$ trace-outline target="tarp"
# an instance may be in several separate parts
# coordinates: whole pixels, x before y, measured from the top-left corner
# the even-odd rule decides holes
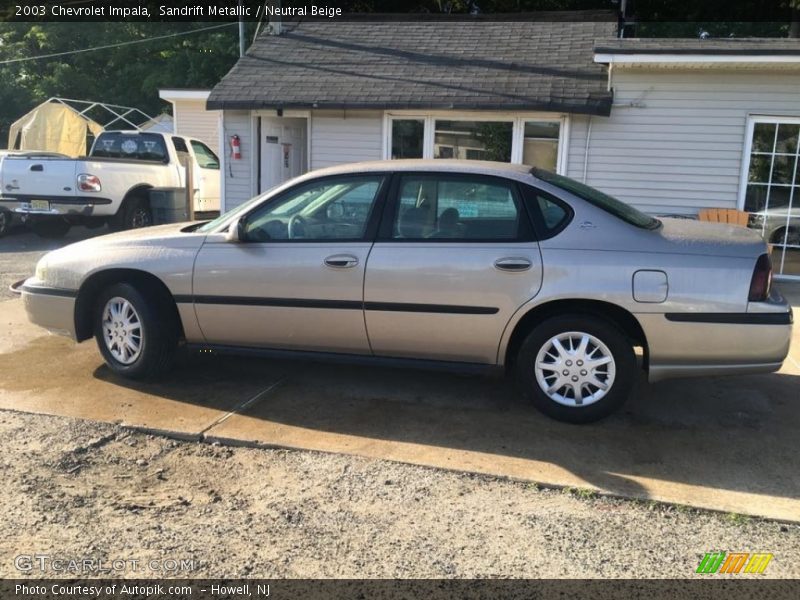
[[[12,150],[32,150],[56,152],[75,157],[87,154],[87,133],[90,132],[96,136],[103,131],[103,127],[94,121],[80,114],[72,108],[59,102],[48,101],[38,106],[12,124],[10,128],[8,148]]]

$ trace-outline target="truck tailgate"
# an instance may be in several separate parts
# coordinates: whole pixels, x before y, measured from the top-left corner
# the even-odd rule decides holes
[[[4,157],[0,174],[2,178],[2,195],[31,201],[36,199],[50,200],[60,197],[75,197],[76,171],[77,160],[72,159],[25,157]]]

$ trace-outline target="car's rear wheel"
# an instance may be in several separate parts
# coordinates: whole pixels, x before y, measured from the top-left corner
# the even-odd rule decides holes
[[[99,349],[108,367],[115,373],[131,379],[153,379],[168,370],[172,364],[178,340],[177,327],[172,314],[154,294],[148,294],[127,283],[119,283],[106,288],[99,296],[95,304],[94,317],[94,335]]]
[[[144,197],[133,196],[126,199],[115,216],[110,219],[109,224],[113,230],[118,231],[147,227],[153,225],[153,219],[151,209],[148,200]]]
[[[11,227],[13,217],[11,212],[4,209],[0,209],[0,238],[7,234]]]
[[[599,318],[579,315],[566,315],[548,319],[531,331],[520,347],[516,364],[517,378],[523,392],[540,411],[555,419],[573,423],[588,423],[604,418],[622,406],[627,399],[634,381],[636,362],[632,346],[623,333],[611,323]]]

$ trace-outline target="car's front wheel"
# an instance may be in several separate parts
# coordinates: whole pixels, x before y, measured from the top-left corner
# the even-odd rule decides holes
[[[540,411],[555,419],[573,423],[588,423],[604,418],[622,406],[627,399],[634,381],[636,361],[632,345],[621,331],[611,323],[599,318],[579,315],[566,315],[548,319],[531,331],[520,347],[516,363],[517,378],[523,392]]]
[[[176,324],[172,315],[159,301],[156,295],[146,293],[127,283],[118,283],[106,288],[99,296],[95,305],[94,318],[94,335],[100,351],[108,367],[115,373],[131,379],[151,379],[168,370],[172,363],[178,340]]]

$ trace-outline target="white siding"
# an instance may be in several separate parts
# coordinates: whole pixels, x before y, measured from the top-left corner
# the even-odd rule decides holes
[[[223,139],[227,140],[232,136],[237,134],[240,138],[242,158],[238,160],[233,160],[228,152],[223,160],[223,169],[221,173],[221,184],[225,186],[224,198],[225,202],[224,210],[228,211],[254,196],[253,190],[256,173],[253,172],[253,165],[257,155],[257,149],[253,147],[252,124],[251,112],[247,111],[225,111]]]
[[[383,116],[381,112],[347,111],[313,111],[311,121],[311,157],[310,166],[312,170],[344,163],[382,159]]]
[[[614,104],[610,117],[592,117],[587,183],[651,213],[695,213],[703,207],[737,208],[748,114],[800,116],[800,73],[790,71],[722,70],[693,70],[617,69],[613,71]],[[573,118],[568,175],[582,181],[586,131],[585,118]],[[643,103],[641,107],[624,105],[632,102]]]
[[[193,100],[175,99],[173,103],[177,135],[196,138],[207,144],[219,156],[218,112],[205,110],[205,100]]]

